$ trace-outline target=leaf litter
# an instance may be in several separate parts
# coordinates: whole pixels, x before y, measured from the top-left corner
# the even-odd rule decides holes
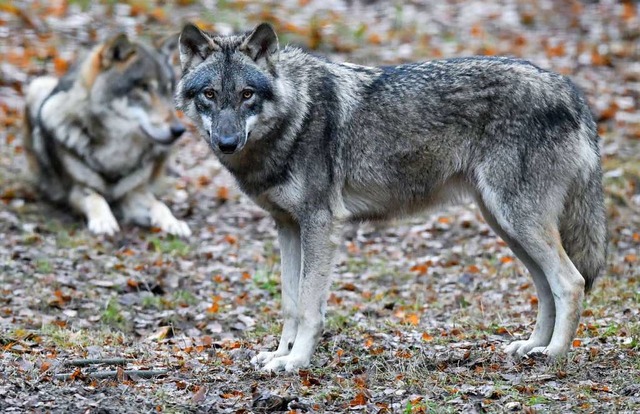
[[[5,412],[128,412],[135,411],[186,412],[490,412],[514,411],[633,412],[640,410],[640,310],[638,259],[640,211],[640,122],[639,9],[635,2],[454,1],[416,2],[286,0],[279,2],[128,1],[123,3],[58,0],[54,2],[20,1],[0,4],[0,228],[0,411]],[[173,210],[195,230],[192,239],[179,240],[154,231],[128,227],[113,238],[93,238],[79,219],[40,200],[27,176],[20,135],[24,85],[37,75],[64,73],[80,51],[120,30],[147,38],[176,31],[187,19],[222,34],[243,30],[264,19],[276,25],[282,42],[301,45],[340,61],[381,64],[476,54],[518,56],[572,77],[585,91],[597,119],[602,141],[610,235],[609,268],[586,302],[579,331],[568,364],[547,364],[535,359],[512,361],[499,351],[504,344],[531,331],[538,299],[524,267],[489,229],[473,206],[456,207],[387,225],[367,224],[348,230],[337,261],[325,332],[309,369],[298,373],[273,375],[256,371],[249,361],[257,351],[276,347],[280,327],[279,256],[273,224],[267,215],[249,202],[193,131],[178,143],[162,194]]]

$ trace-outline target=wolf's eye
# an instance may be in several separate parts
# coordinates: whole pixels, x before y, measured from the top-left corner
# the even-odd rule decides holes
[[[149,92],[151,88],[150,84],[146,82],[142,81],[144,82],[139,82],[137,85],[139,89],[145,92]]]
[[[246,89],[244,90],[243,90],[241,95],[243,100],[249,100],[254,94],[254,92],[252,90]]]
[[[203,93],[204,97],[210,100],[214,99],[215,95],[215,91],[212,89],[205,89]]]

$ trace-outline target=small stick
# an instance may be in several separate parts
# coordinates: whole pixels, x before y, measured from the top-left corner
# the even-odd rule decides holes
[[[158,370],[127,370],[123,371],[127,376],[131,376],[131,375],[142,378],[150,378],[166,374],[169,371],[166,369],[160,369]],[[118,374],[118,371],[101,371],[97,372],[88,373],[84,374],[86,378],[98,379],[117,378]],[[52,377],[55,379],[67,380],[71,378],[75,373],[67,373],[65,374],[56,374]]]
[[[125,365],[130,362],[134,362],[136,359],[118,358],[108,358],[104,359],[82,359],[67,361],[63,365],[70,366],[85,366],[101,364],[112,365]]]

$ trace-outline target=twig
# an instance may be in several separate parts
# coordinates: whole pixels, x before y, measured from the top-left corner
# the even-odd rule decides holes
[[[81,366],[79,367],[85,366],[101,364],[112,365],[125,365],[130,362],[134,362],[136,359],[116,358],[109,358],[105,359],[82,359],[67,361],[63,365],[70,366]]]
[[[141,378],[150,378],[166,374],[169,371],[166,369],[161,369],[157,370],[130,370],[120,371],[129,376],[135,376]],[[84,374],[87,378],[97,379],[117,378],[118,374],[118,371],[98,371],[100,372],[95,372]],[[58,379],[65,380],[70,379],[75,373],[67,373],[65,374],[57,374],[53,376],[54,379]]]

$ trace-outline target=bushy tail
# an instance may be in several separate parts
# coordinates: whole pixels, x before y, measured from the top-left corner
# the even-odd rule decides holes
[[[606,217],[602,184],[602,171],[599,162],[585,181],[583,176],[579,178],[579,183],[572,188],[565,203],[565,210],[560,221],[560,230],[563,246],[568,255],[585,280],[585,292],[589,291],[605,266],[607,251],[607,238]]]

